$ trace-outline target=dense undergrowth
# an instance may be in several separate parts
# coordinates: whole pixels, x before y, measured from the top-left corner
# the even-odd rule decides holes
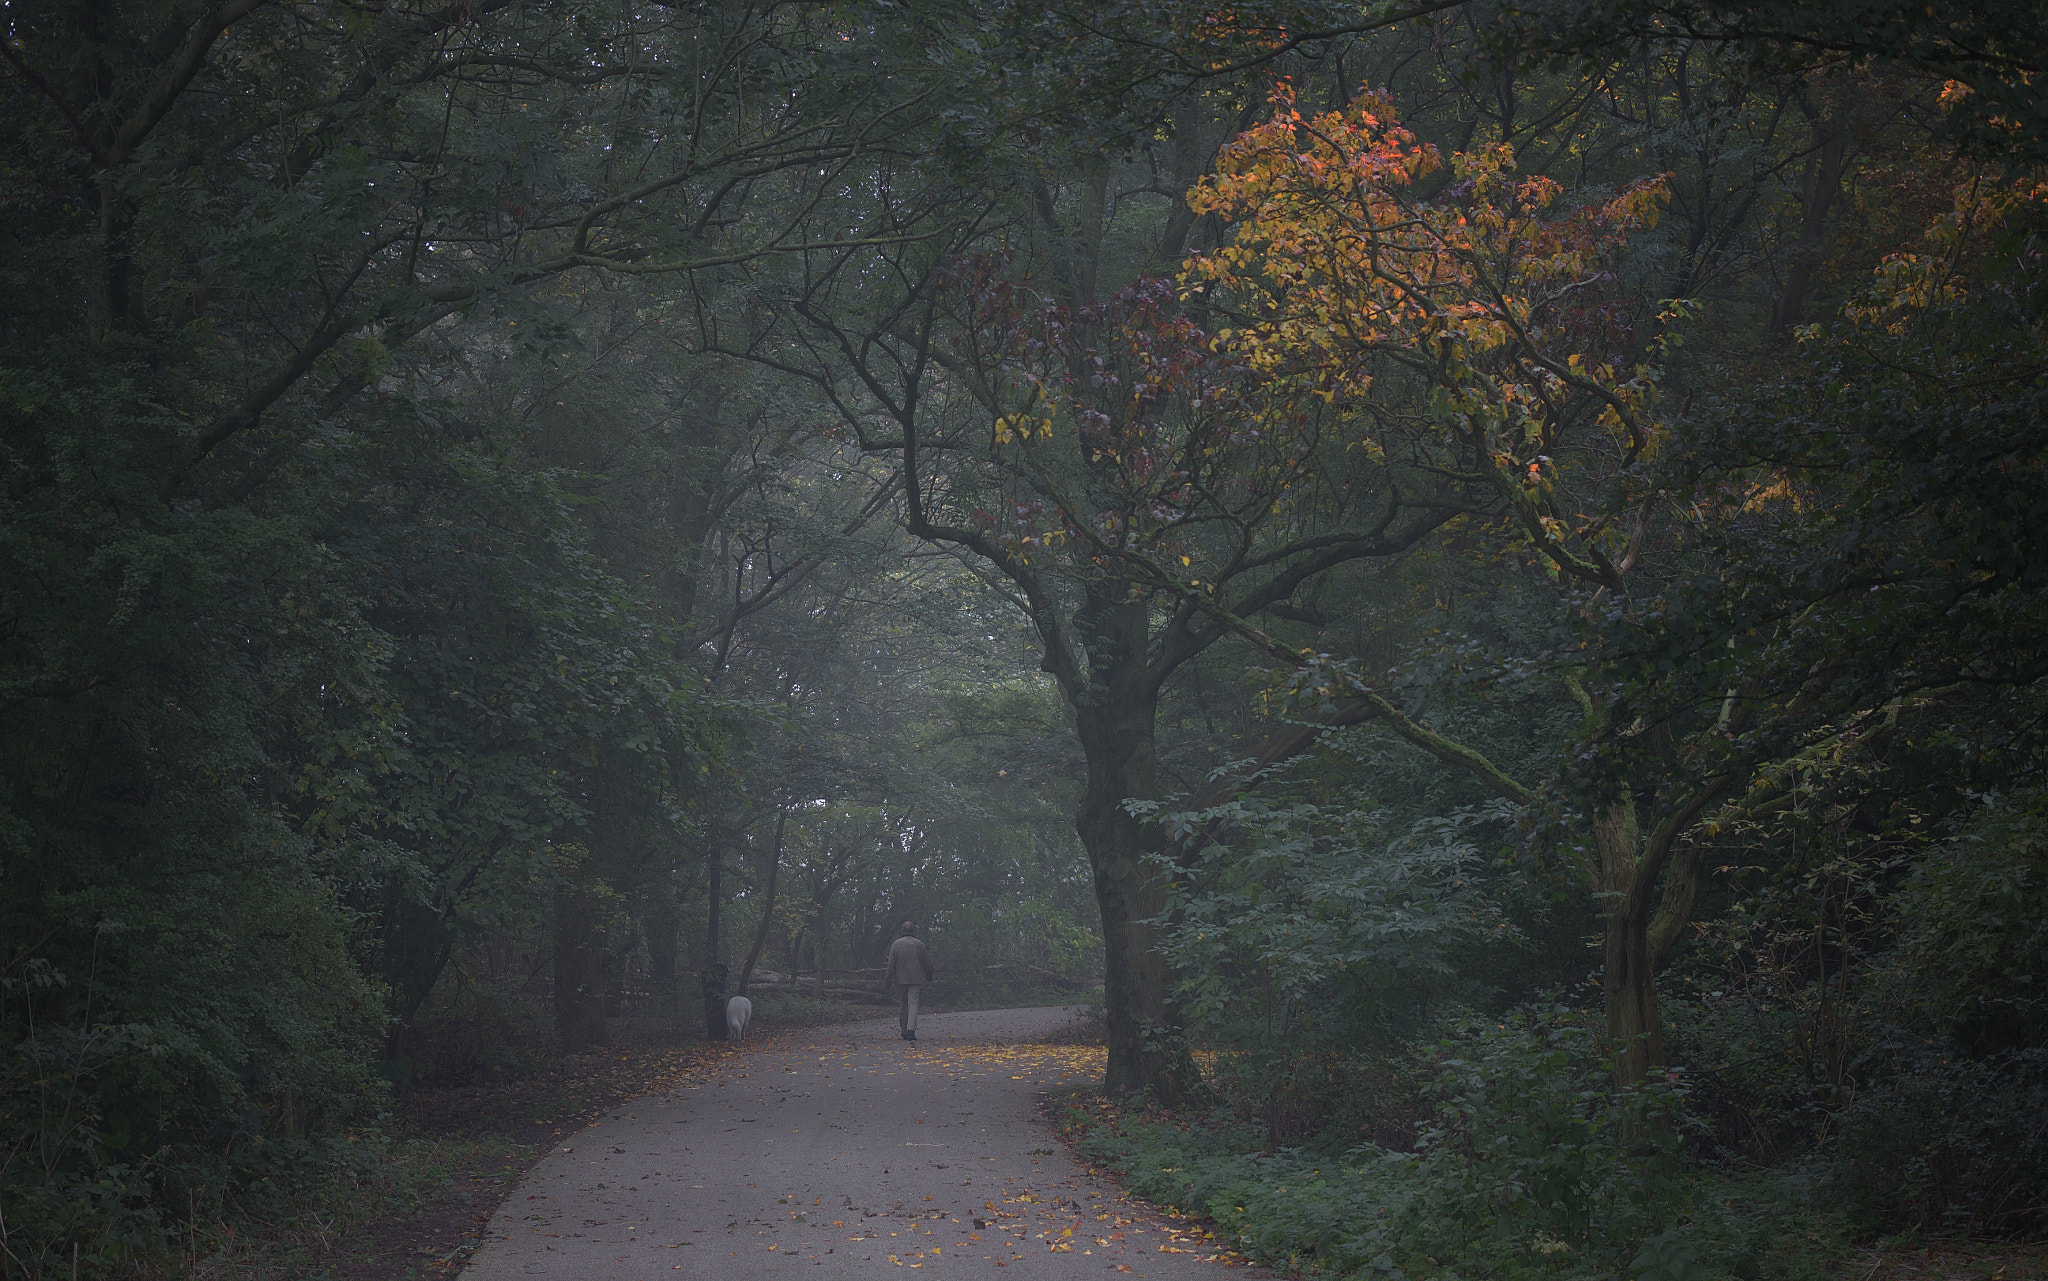
[[[1386,812],[1340,800],[1278,810],[1239,806],[1234,847],[1205,854],[1181,889],[1168,947],[1184,965],[1180,994],[1207,1097],[1173,1112],[1077,1103],[1066,1113],[1071,1138],[1085,1156],[1123,1171],[1135,1193],[1210,1217],[1222,1237],[1256,1261],[1337,1277],[1634,1277],[1657,1281],[1837,1275],[1846,1260],[1904,1239],[2024,1254],[2048,1225],[2048,1095],[2037,979],[2042,958],[2048,797],[2037,789],[1958,804],[1908,838],[1855,831],[1853,805],[1840,804],[1791,870],[1723,869],[1738,890],[1708,912],[1664,976],[1662,1052],[1638,1080],[1619,1070],[1597,983],[1568,979],[1584,943],[1547,925],[1542,887],[1511,859],[1481,859],[1487,816],[1386,841]]]
[[[481,1240],[479,1223],[546,1148],[548,1139],[630,1098],[667,1089],[714,1069],[724,1049],[666,1024],[658,1028],[625,1021],[615,1028],[611,1046],[579,1054],[560,1054],[540,1045],[514,1070],[504,1069],[419,1085],[387,1098],[377,1120],[310,1160],[287,1167],[224,1203],[201,1207],[173,1231],[175,1250],[159,1249],[126,1274],[145,1281],[173,1277],[244,1281],[290,1276],[332,1280],[454,1274]],[[861,1014],[840,1003],[770,996],[757,1003],[755,1035],[843,1021]],[[488,1055],[509,1063],[508,1051],[486,1045]]]
[[[1200,1107],[1169,1111],[1076,1099],[1063,1112],[1069,1138],[1084,1156],[1119,1170],[1136,1193],[1213,1219],[1219,1239],[1253,1260],[1307,1274],[1351,1277],[1635,1277],[1650,1281],[1831,1276],[1906,1239],[2031,1258],[2048,1186],[2048,1081],[2039,1044],[2044,797],[2030,792],[1957,812],[1907,858],[1880,842],[1838,838],[1804,875],[1764,882],[1706,922],[1669,976],[1663,1062],[1638,1084],[1621,1085],[1593,986],[1564,984],[1510,1001],[1470,976],[1508,973],[1485,950],[1496,945],[1534,971],[1546,950],[1540,919],[1514,903],[1524,884],[1449,847],[1404,887],[1426,902],[1435,876],[1525,922],[1512,938],[1493,943],[1458,922],[1418,935],[1398,895],[1329,895],[1308,857],[1236,860],[1255,875],[1186,891],[1193,904],[1175,936],[1197,934],[1183,990],[1207,1093]],[[1332,824],[1304,808],[1279,823],[1247,811],[1244,843],[1330,858],[1361,847],[1359,820]],[[1442,965],[1403,969],[1386,963],[1391,924],[1409,926],[1398,947],[1438,946]],[[1227,917],[1227,953],[1212,946]],[[1265,994],[1240,980],[1264,974]],[[1256,899],[1255,919],[1232,907]]]
[[[1738,1170],[1685,1159],[1688,1135],[1695,1127],[1678,1072],[1638,1092],[1613,1092],[1587,1026],[1573,1011],[1464,1026],[1410,1063],[1403,1083],[1421,1120],[1405,1150],[1359,1141],[1358,1129],[1345,1123],[1306,1137],[1297,1146],[1274,1146],[1268,1125],[1226,1102],[1202,1116],[1116,1106],[1101,1098],[1073,1099],[1062,1114],[1067,1136],[1085,1156],[1116,1169],[1138,1195],[1207,1216],[1217,1224],[1219,1240],[1253,1260],[1308,1274],[1335,1276],[1640,1277],[1655,1281],[1818,1276],[1850,1248],[1852,1224],[1815,1169]]]

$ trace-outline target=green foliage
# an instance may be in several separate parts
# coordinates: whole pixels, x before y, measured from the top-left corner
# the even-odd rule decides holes
[[[0,748],[10,765],[0,789],[0,1167],[7,1251],[40,1270],[76,1243],[89,1270],[147,1262],[201,1217],[264,1215],[348,1169],[351,1133],[374,1124],[391,1071],[374,1067],[437,980],[455,938],[533,917],[555,837],[587,823],[600,759],[610,814],[679,832],[687,795],[721,751],[722,723],[624,586],[595,559],[564,477],[485,441],[449,445],[438,423],[396,409],[362,432],[332,424],[319,441],[322,469],[279,469],[266,496],[222,502],[178,491],[179,460],[219,368],[200,329],[87,343],[39,330],[13,311],[0,334],[0,447],[6,451],[0,525]]]
[[[2026,1233],[2039,1230],[2048,1196],[2048,1050],[2043,1042],[2042,969],[2048,917],[2048,844],[2043,795],[2037,791],[2009,800],[1989,799],[1962,829],[1924,858],[1887,901],[1894,947],[1867,966],[1864,1019],[1851,1069],[1857,1088],[1837,1110],[1823,1149],[1852,1205],[1876,1223],[1925,1230]]]
[[[1554,1009],[1538,1013],[1518,1011],[1499,1024],[1468,1024],[1439,1049],[1433,1091],[1441,1106],[1437,1125],[1423,1135],[1421,1165],[1454,1190],[1443,1206],[1466,1234],[1490,1230],[1501,1241],[1515,1223],[1597,1258],[1611,1255],[1650,1232],[1680,1209],[1678,1142],[1686,1120],[1677,1072],[1622,1092],[1613,1088],[1594,1025],[1580,1013]]]
[[[1189,1037],[1218,1055],[1210,1082],[1248,1113],[1262,1116],[1275,1143],[1301,1142],[1348,1108],[1346,1096],[1372,1091],[1373,1071],[1355,1071],[1360,1051],[1384,1048],[1417,1031],[1452,972],[1452,957],[1513,933],[1490,898],[1486,868],[1470,835],[1502,821],[1500,807],[1479,807],[1415,824],[1389,840],[1385,815],[1348,792],[1324,804],[1243,797],[1202,811],[1174,812],[1150,802],[1127,801],[1127,809],[1161,823],[1176,851],[1198,846],[1197,852],[1155,856],[1155,863],[1173,880],[1159,927],[1177,978],[1176,997]]]
[[[296,709],[368,674],[350,603],[326,579],[332,563],[290,520],[237,509],[181,509],[164,500],[154,468],[177,425],[177,397],[147,394],[149,362],[178,358],[178,349],[126,343],[108,359],[18,333],[0,351],[0,437],[8,454],[0,535],[0,625],[12,642],[0,682],[0,751],[11,764],[0,794],[0,922],[8,969],[0,975],[0,1041],[8,1048],[0,1099],[0,1194],[10,1201],[7,1248],[24,1258],[80,1240],[95,1267],[148,1255],[165,1224],[159,1207],[200,1198],[211,1208],[293,1162],[313,1138],[370,1117],[377,1095],[365,1061],[382,1023],[382,993],[354,966],[340,888],[348,876],[271,799],[282,784],[268,751]]]
[[[1669,1002],[1675,1060],[1686,1064],[1709,1150],[1778,1166],[1804,1161],[1830,1181],[1839,1203],[1868,1228],[2015,1234],[2033,1231],[2048,1174],[2048,1150],[2038,1118],[2048,1097],[2038,1033],[2040,798],[2030,791],[2014,799],[1983,797],[1937,832],[1902,843],[1884,832],[1836,831],[1799,875],[1750,891],[1707,925],[1704,948],[1685,966],[1690,992]],[[1846,815],[1814,799],[1833,827]]]
[[[929,943],[945,960],[945,967],[930,989],[933,999],[954,1006],[998,1008],[1008,1005],[1070,1002],[1096,989],[1102,967],[1100,939],[1068,895],[1011,893],[999,896],[950,898],[944,886],[933,886],[926,893],[939,903],[930,914]]]
[[[2048,793],[2035,791],[2012,799],[1990,798],[1968,826],[1921,861],[1889,900],[1898,942],[1883,966],[1884,979],[1898,988],[1886,994],[1892,1001],[1909,1001],[1921,1025],[1952,1038],[1979,1054],[2041,1046],[2048,1037]]]
[[[398,1055],[382,1065],[400,1089],[415,1083],[493,1081],[530,1074],[550,1059],[553,1041],[547,1012],[537,994],[500,975],[472,972],[459,950],[398,1040]]]
[[[1331,1018],[1348,1021],[1344,1027],[1306,1033],[1343,1040],[1356,1037],[1355,1025],[1384,1015],[1383,989],[1450,971],[1448,956],[1459,946],[1506,929],[1482,891],[1479,853],[1465,832],[1504,817],[1495,807],[1419,822],[1404,835],[1388,840],[1375,812],[1344,803],[1276,805],[1243,798],[1202,812],[1166,813],[1159,820],[1178,844],[1210,828],[1228,828],[1228,843],[1208,842],[1184,863],[1162,853],[1154,861],[1177,878],[1168,905],[1164,951],[1183,977],[1178,996],[1190,1017],[1232,1039],[1287,1037],[1293,1025]],[[1158,803],[1132,801],[1132,813],[1157,814]],[[1243,998],[1248,986],[1263,996],[1249,1011]]]
[[[2042,1222],[2042,1195],[2048,1184],[2048,1051],[2038,1046],[1974,1056],[1952,1041],[1884,1029],[1872,1037],[1855,1064],[1864,1086],[1835,1114],[1823,1150],[1837,1188],[1868,1226],[1943,1233],[2032,1234]]]
[[[1636,1276],[1664,1281],[1711,1276],[1800,1275],[1807,1261],[1773,1243],[1800,1239],[1818,1225],[1782,1182],[1737,1179],[1689,1168],[1678,1159],[1686,1092],[1675,1079],[1617,1094],[1586,1018],[1569,1010],[1522,1011],[1508,1020],[1463,1023],[1412,1066],[1416,1088],[1437,1102],[1440,1116],[1412,1153],[1365,1146],[1338,1152],[1262,1147],[1259,1133],[1219,1116],[1205,1125],[1069,1111],[1085,1154],[1123,1169],[1139,1193],[1214,1219],[1222,1241],[1262,1261],[1342,1276]]]

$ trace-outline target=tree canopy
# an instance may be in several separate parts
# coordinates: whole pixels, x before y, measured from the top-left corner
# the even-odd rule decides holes
[[[733,991],[863,1000],[896,919],[924,921],[953,1002],[1101,997],[1109,1093],[1257,1118],[1272,1145],[1408,1142],[1475,1207],[1500,1111],[1570,1077],[1578,1131],[1612,1138],[1617,1269],[1651,1246],[1656,1161],[1823,1162],[1874,1222],[2038,1231],[2048,1148],[1995,1150],[1996,1110],[1928,1111],[1927,1097],[2046,1090],[2037,995],[2046,545],[2040,5],[1627,0],[928,5],[34,0],[0,18],[0,1189],[4,1271],[148,1269],[186,1233],[344,1162],[396,1094],[634,1035],[718,1035]],[[1357,1239],[1403,1267],[1405,1208]],[[1465,1067],[1394,1098],[1383,1083],[1453,1058]],[[1557,1218],[1591,1261],[1599,1212]],[[1894,1186],[1867,1177],[1884,1152],[1922,1172]]]

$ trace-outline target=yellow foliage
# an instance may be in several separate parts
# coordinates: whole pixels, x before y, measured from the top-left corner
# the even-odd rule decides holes
[[[1447,167],[1437,150],[1400,125],[1386,95],[1367,93],[1342,110],[1304,117],[1285,86],[1273,98],[1273,117],[1224,148],[1214,173],[1188,194],[1191,208],[1229,224],[1229,243],[1189,259],[1180,278],[1184,290],[1222,299],[1257,323],[1217,331],[1216,341],[1269,379],[1334,405],[1367,398],[1374,369],[1387,355],[1434,372],[1434,408],[1485,458],[1493,458],[1494,487],[1514,506],[1525,533],[1557,559],[1570,536],[1549,506],[1552,487],[1542,474],[1566,409],[1595,412],[1627,457],[1640,457],[1654,446],[1652,420],[1656,371],[1647,364],[1625,371],[1580,345],[1570,310],[1604,279],[1632,232],[1654,224],[1668,196],[1662,178],[1631,184],[1601,204],[1563,208],[1560,185],[1544,176],[1517,176],[1513,148],[1499,143],[1448,158],[1456,183],[1432,202],[1413,197],[1415,181]]]

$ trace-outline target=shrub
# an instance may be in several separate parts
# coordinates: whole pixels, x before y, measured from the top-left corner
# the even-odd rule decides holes
[[[1516,1232],[1562,1241],[1597,1258],[1628,1250],[1652,1232],[1677,1201],[1680,1185],[1679,1136],[1686,1120],[1680,1074],[1672,1072],[1627,1092],[1611,1088],[1611,1066],[1598,1050],[1596,1029],[1579,1011],[1523,1011],[1497,1023],[1469,1023],[1437,1051],[1434,1092],[1441,1105],[1440,1121],[1423,1136],[1425,1179],[1449,1190],[1440,1206],[1463,1232],[1502,1238]]]
[[[352,966],[330,899],[319,884],[277,876],[228,894],[206,880],[173,881],[153,896],[109,897],[100,924],[76,928],[83,964],[73,974],[38,956],[0,980],[0,1240],[6,1259],[31,1275],[69,1273],[75,1245],[80,1275],[99,1275],[173,1250],[171,1236],[196,1217],[268,1200],[346,1156],[345,1129],[372,1116],[381,1096],[365,1065],[384,1011],[380,993]]]
[[[555,1047],[552,1018],[538,998],[506,983],[469,976],[451,965],[400,1040],[400,1064],[413,1082],[450,1084],[503,1079],[532,1072]]]
[[[1617,1092],[1590,1020],[1572,1010],[1523,1010],[1504,1020],[1463,1023],[1416,1064],[1417,1092],[1436,1108],[1412,1153],[1363,1144],[1339,1155],[1294,1148],[1261,1150],[1262,1130],[1224,1112],[1201,1128],[1155,1116],[1111,1124],[1077,1111],[1084,1153],[1124,1168],[1138,1194],[1192,1208],[1218,1222],[1225,1238],[1256,1258],[1346,1274],[1444,1273],[1467,1268],[1499,1276],[1633,1273],[1660,1281],[1688,1281],[1751,1251],[1722,1215],[1702,1216],[1698,1176],[1680,1162],[1680,1139],[1687,1129],[1683,1083],[1673,1074],[1637,1090]]]
[[[2039,1231],[2048,1221],[2048,1003],[2042,995],[2048,974],[2048,793],[2032,792],[2011,800],[1988,798],[1957,834],[1922,860],[1887,902],[1896,941],[1864,976],[1870,1025],[1850,1066],[1852,1090],[1826,1128],[1824,1149],[1841,1191],[1861,1215],[1890,1227],[2016,1234]]]
[[[1824,1148],[1838,1189],[1860,1214],[1883,1225],[1927,1231],[2021,1233],[2038,1230],[2048,1215],[2048,1050],[2037,1047],[1970,1059],[1956,1043],[1897,1030],[1858,1060],[1857,1074],[1866,1082],[1833,1120]]]

